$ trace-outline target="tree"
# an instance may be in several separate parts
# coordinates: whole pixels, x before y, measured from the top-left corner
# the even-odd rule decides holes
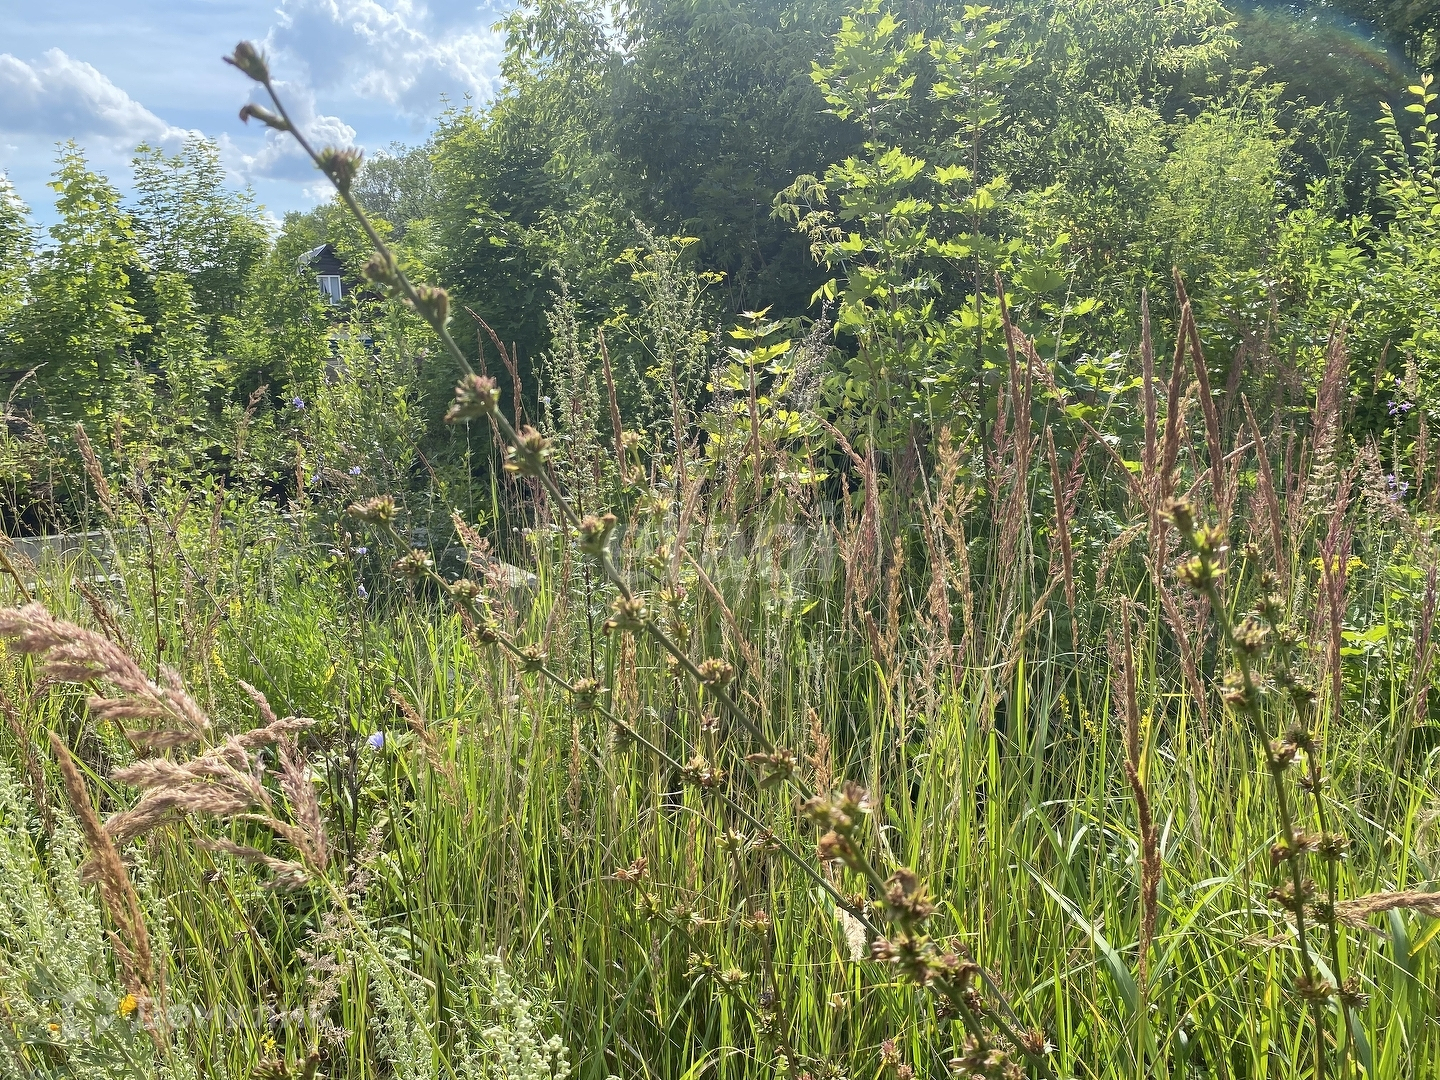
[[[5,348],[6,336],[12,328],[12,321],[24,302],[24,282],[33,248],[33,233],[28,216],[28,209],[19,198],[7,176],[0,172],[0,354]]]
[[[849,4],[828,0],[693,0],[632,0],[621,23],[625,61],[609,67],[601,129],[623,184],[636,193],[632,205],[637,216],[656,227],[697,238],[700,264],[727,275],[719,291],[731,311],[770,305],[778,315],[803,312],[820,278],[807,255],[805,242],[771,215],[773,195],[799,174],[819,172],[827,164],[859,149],[855,130],[832,113],[809,73],[812,60],[826,52]]]
[[[557,263],[587,306],[587,318],[620,293],[614,261],[633,239],[629,193],[617,182],[598,133],[606,69],[613,57],[600,6],[585,0],[542,0],[519,8],[503,21],[508,46],[501,68],[505,82],[501,95],[484,110],[454,110],[444,117],[434,139],[433,160],[440,193],[437,227],[439,271],[463,306],[473,309],[525,358],[537,356],[549,339],[544,317]],[[491,347],[485,336],[464,316],[453,329],[474,350]]]
[[[101,175],[90,170],[84,153],[71,141],[61,148],[51,188],[57,193],[56,209],[60,219],[48,230],[52,243],[35,258],[27,283],[29,299],[18,319],[19,335],[6,366],[12,378],[36,368],[39,388],[53,417],[98,417],[108,408],[117,387],[127,378],[131,345],[149,329],[135,307],[130,287],[132,275],[145,269],[132,220],[122,208],[118,191]]]
[[[1066,286],[1064,228],[1035,227],[1003,169],[1029,118],[1015,89],[1021,75],[1034,61],[1027,38],[983,6],[967,5],[963,15],[928,31],[910,29],[880,0],[867,0],[842,22],[829,63],[815,65],[812,76],[836,115],[863,132],[863,152],[831,164],[821,176],[801,176],[776,198],[776,210],[809,238],[813,255],[834,276],[817,294],[836,301],[835,330],[853,341],[854,354],[833,392],[841,412],[858,415],[867,435],[884,451],[912,446],[914,425],[936,415],[962,417],[984,434],[994,397],[986,383],[1006,360],[994,282],[1001,275],[1014,314],[1056,313],[1055,295]],[[1096,306],[1072,286],[1065,312],[1083,315]]]
[[[1293,0],[1284,5],[1305,12],[1329,12],[1346,19],[1353,19],[1379,30],[1382,36],[1403,51],[1407,59],[1420,70],[1432,70],[1440,59],[1440,0]]]
[[[206,325],[211,347],[217,347],[222,318],[237,315],[248,276],[267,248],[267,238],[251,193],[228,189],[216,144],[192,134],[174,156],[142,142],[132,162],[137,198],[133,213],[139,245],[152,272],[182,274],[193,292],[195,308]]]
[[[393,142],[388,150],[379,152],[365,160],[360,174],[352,185],[352,193],[369,215],[383,219],[393,227],[395,240],[401,239],[412,223],[433,218],[438,206],[438,195],[430,146],[407,147]]]
[[[329,351],[328,336],[330,327],[328,313],[310,270],[300,265],[302,254],[321,243],[314,216],[292,212],[287,214],[280,236],[254,269],[229,336],[229,351],[236,366],[237,389],[243,398],[263,384],[270,386],[272,399],[289,400],[287,396],[304,395],[322,374]]]
[[[808,74],[812,59],[824,52],[845,8],[844,0],[742,0],[636,0],[613,17],[597,0],[532,0],[506,19],[505,91],[485,110],[452,112],[436,135],[434,159],[442,197],[438,231],[444,260],[439,268],[461,296],[527,357],[544,349],[548,335],[543,315],[556,280],[551,267],[562,267],[589,323],[626,306],[626,280],[614,261],[637,242],[637,220],[659,235],[694,236],[697,267],[725,275],[711,295],[723,309],[772,304],[778,316],[801,314],[822,277],[796,234],[770,213],[773,195],[799,173],[815,172],[858,147],[854,131],[831,114]]]

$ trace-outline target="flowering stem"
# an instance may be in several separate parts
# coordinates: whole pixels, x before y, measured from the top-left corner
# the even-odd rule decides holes
[[[1195,552],[1195,559],[1181,568],[1181,577],[1207,600],[1215,614],[1225,644],[1235,659],[1239,675],[1239,686],[1227,694],[1227,701],[1234,710],[1245,717],[1261,746],[1276,802],[1284,848],[1279,855],[1289,867],[1290,896],[1280,896],[1281,902],[1294,916],[1301,971],[1300,994],[1310,1002],[1314,1024],[1315,1080],[1323,1080],[1325,1069],[1324,1036],[1324,1002],[1307,938],[1305,918],[1305,882],[1302,865],[1303,852],[1297,841],[1295,821],[1283,775],[1294,755],[1283,746],[1264,737],[1261,725],[1260,692],[1249,660],[1259,649],[1259,639],[1242,641],[1232,625],[1218,583],[1223,571],[1215,557],[1223,548],[1210,529],[1196,529],[1189,506],[1177,501],[1172,510],[1176,524]]]
[[[803,857],[784,841],[772,835],[772,839],[782,853],[814,882],[830,895],[837,905],[866,926],[871,933],[879,933],[878,928],[865,910],[852,902],[841,893]],[[540,675],[573,696],[580,697],[581,689],[544,662],[536,663],[514,639],[492,627],[488,632],[502,648]],[[631,725],[616,715],[606,706],[596,701],[591,708],[624,734],[677,772],[685,767],[683,763],[652,742]],[[722,791],[713,790],[719,801],[755,828],[770,832],[767,826],[735,799]],[[452,596],[453,601],[473,619],[483,624],[488,616],[468,597]],[[431,567],[425,567],[426,576],[448,592],[448,583]],[[398,542],[400,538],[392,527],[389,534]]]
[[[447,328],[448,298],[440,291],[412,284],[351,193],[349,180],[359,159],[328,150],[318,154],[292,121],[276,91],[264,61],[253,47],[242,43],[229,61],[265,88],[279,115],[269,116],[249,105],[242,116],[257,115],[272,127],[289,132],[331,183],[376,250],[376,274],[430,325],[466,376],[475,382],[474,371]],[[1034,1051],[996,1010],[983,1004],[973,1005],[963,986],[942,974],[930,979],[942,996],[952,1002],[975,1047],[982,1051],[989,1049],[982,1018],[1004,1036],[1044,1078],[1052,1076],[1043,1053]],[[535,477],[554,503],[565,525],[583,534],[583,524],[538,452],[532,449],[501,412],[494,397],[487,397],[481,408],[515,457],[514,468]],[[641,617],[638,625],[672,658],[693,682],[705,689],[766,755],[777,753],[776,744],[720,684],[706,678],[689,656],[653,619]],[[845,899],[807,860],[785,844],[781,846],[786,855],[872,933],[879,929],[860,907]],[[626,604],[635,604],[635,595],[615,564],[607,548],[598,551],[601,570]],[[883,895],[887,883],[858,846],[851,842],[847,862]],[[575,687],[506,639],[502,643],[535,670],[575,693]],[[680,765],[605,709],[604,714],[628,735],[673,766]],[[804,801],[813,798],[812,789],[792,768],[784,778]],[[754,826],[763,828],[757,819],[727,795],[724,803]],[[463,604],[475,616],[474,606],[466,597]],[[1003,997],[987,978],[986,982],[1003,1002]],[[431,567],[426,572],[445,586]]]

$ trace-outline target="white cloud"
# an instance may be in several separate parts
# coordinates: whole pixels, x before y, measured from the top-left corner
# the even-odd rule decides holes
[[[127,0],[91,26],[60,20],[38,26],[23,40],[1,32],[7,52],[0,49],[0,163],[36,206],[50,202],[44,187],[56,141],[73,139],[85,148],[94,164],[119,179],[137,142],[176,148],[193,124],[216,137],[232,181],[255,184],[267,202],[286,209],[309,205],[328,196],[328,188],[290,137],[235,119],[235,111],[255,88],[240,76],[215,82],[219,93],[195,94],[185,81],[194,75],[174,58],[191,49],[213,57],[230,44],[200,37],[186,19],[165,24],[164,49],[182,51],[169,56],[147,35],[145,49],[124,35],[163,19],[178,0]],[[496,90],[504,39],[489,28],[515,0],[226,0],[230,7],[245,9],[242,21],[265,36],[255,39],[269,53],[286,105],[299,126],[318,145],[382,147],[394,140],[422,139],[446,98],[488,100]],[[105,72],[75,58],[104,58]],[[155,108],[153,112],[110,79],[114,78]],[[233,105],[219,104],[233,92]]]
[[[282,0],[277,22],[271,29],[265,44],[279,59],[304,64],[311,85],[322,92],[338,91],[389,105],[413,117],[430,118],[438,111],[442,94],[455,98],[469,93],[481,99],[491,97],[503,45],[502,38],[488,29],[496,16],[494,9],[461,3],[429,5],[408,0]]]
[[[249,126],[263,130],[263,140],[254,152],[249,153],[224,133],[219,140],[223,156],[233,173],[242,180],[275,179],[314,181],[317,175],[312,162],[291,135],[262,127],[259,121],[251,121]],[[306,85],[276,80],[275,87],[293,122],[317,150],[329,146],[350,147],[355,145],[356,130],[337,117],[317,112],[314,90]],[[257,88],[252,97],[258,103],[271,108],[270,98]]]
[[[373,105],[416,126],[437,114],[444,96],[454,101],[467,94],[483,99],[491,96],[504,42],[488,28],[497,17],[492,9],[442,1],[434,7],[408,0],[282,0],[264,43],[279,94],[296,124],[316,146],[357,146],[357,131],[338,117],[319,111],[317,97],[338,111],[352,111],[374,122]],[[301,182],[308,197],[328,196],[328,184],[316,185],[314,167],[290,136],[266,129],[247,138],[220,137],[223,156],[236,178],[248,182],[270,179]],[[251,100],[270,108],[269,99],[255,87]],[[384,127],[393,135],[393,121]]]
[[[110,144],[115,150],[128,150],[144,140],[155,144],[172,144],[184,138],[187,132],[166,122],[124,92],[92,65],[74,59],[58,48],[47,49],[41,59],[30,64],[8,53],[0,54],[0,132],[55,140],[72,138],[87,145],[98,141]]]

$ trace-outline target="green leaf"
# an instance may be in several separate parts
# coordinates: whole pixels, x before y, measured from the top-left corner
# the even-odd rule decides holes
[[[1138,1008],[1139,1000],[1138,988],[1127,967],[1118,953],[1099,930],[1084,916],[1072,900],[1061,893],[1027,864],[1031,876],[1056,903],[1072,922],[1086,934],[1100,953],[1105,967],[1115,982],[1129,1014],[1133,1016]]]

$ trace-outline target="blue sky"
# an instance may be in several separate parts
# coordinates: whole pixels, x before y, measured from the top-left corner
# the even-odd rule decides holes
[[[125,190],[131,149],[142,140],[174,148],[192,130],[219,141],[227,169],[237,187],[249,184],[272,214],[312,206],[324,191],[315,173],[288,143],[255,124],[241,125],[236,113],[253,96],[250,81],[219,61],[242,38],[264,47],[291,111],[319,142],[382,149],[392,142],[422,141],[446,100],[486,100],[494,91],[502,41],[489,30],[501,13],[496,4],[437,0],[0,0],[0,164],[41,224],[53,219],[48,181],[58,142],[72,137],[85,148],[93,164]]]

